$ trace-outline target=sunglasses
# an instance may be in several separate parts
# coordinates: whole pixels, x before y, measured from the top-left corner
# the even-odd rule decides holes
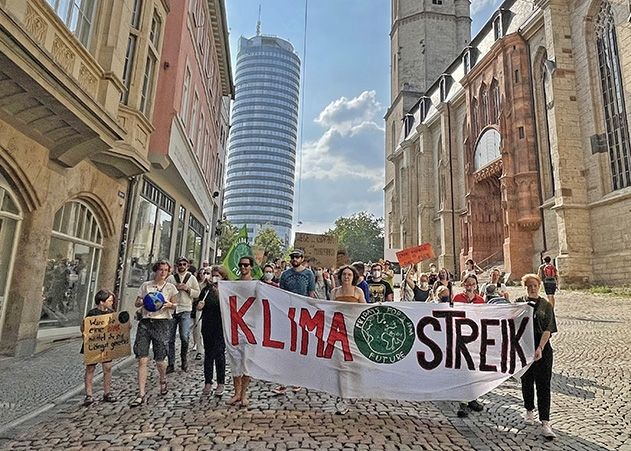
[[[292,259],[300,259],[303,257],[300,255],[293,255],[289,257]]]
[[[177,266],[186,266],[189,264],[185,262],[180,262],[182,263],[177,263]]]
[[[248,263],[239,263],[239,265],[237,266],[242,267],[248,267],[251,265]]]

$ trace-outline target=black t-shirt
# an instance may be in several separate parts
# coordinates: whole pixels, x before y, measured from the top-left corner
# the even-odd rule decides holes
[[[383,280],[377,281],[371,280],[368,281],[368,286],[370,294],[370,299],[367,303],[385,302],[388,296],[394,293],[389,283]]]
[[[413,288],[414,296],[414,301],[422,302],[426,302],[429,297],[430,297],[431,289],[429,286],[426,291],[422,289],[415,284]]]
[[[534,299],[523,296],[516,301],[519,302],[527,302],[534,310],[533,321],[535,348],[539,346],[539,343],[544,332],[548,331],[555,334],[557,330],[556,320],[553,306],[545,299],[541,297]],[[547,341],[546,347],[550,346],[550,340]]]

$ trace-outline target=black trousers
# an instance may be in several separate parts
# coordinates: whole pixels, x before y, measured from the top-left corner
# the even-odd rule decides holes
[[[225,351],[225,343],[223,335],[217,336],[216,331],[203,327],[204,323],[202,321],[202,334],[204,345],[204,378],[206,384],[211,384],[213,381],[213,369],[215,369],[217,373],[217,384],[225,384],[225,370],[226,366]]]
[[[553,359],[553,351],[550,345],[548,344],[543,348],[542,357],[539,361],[534,362],[531,366],[521,378],[522,394],[525,408],[530,411],[535,409],[535,405],[534,399],[536,386],[537,403],[539,420],[547,422],[550,418],[551,394],[551,383]]]

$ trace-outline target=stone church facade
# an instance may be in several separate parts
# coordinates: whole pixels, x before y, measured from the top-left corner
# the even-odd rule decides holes
[[[438,264],[458,274],[465,259],[472,258],[482,266],[501,265],[513,280],[536,269],[543,255],[554,257],[565,284],[627,284],[631,266],[631,148],[629,133],[631,86],[631,3],[625,0],[506,0],[471,41],[457,25],[468,28],[469,2],[453,0],[420,2],[393,0],[392,63],[392,104],[386,116],[385,248],[403,248],[426,242],[433,243]],[[439,39],[423,41],[418,36],[421,21],[427,29],[434,16],[455,27],[442,26]],[[451,60],[437,68],[431,55],[451,56]]]

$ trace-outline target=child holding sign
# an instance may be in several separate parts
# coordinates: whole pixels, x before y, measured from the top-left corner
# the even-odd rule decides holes
[[[95,296],[95,303],[96,307],[92,309],[86,314],[86,318],[89,317],[113,313],[112,307],[115,301],[115,295],[111,291],[102,289]],[[112,365],[112,361],[102,362],[103,376],[103,382],[104,390],[103,401],[108,402],[116,402],[116,398],[111,393]],[[88,364],[85,369],[84,382],[86,395],[84,399],[83,405],[88,406],[94,402],[93,393],[93,380],[96,367],[96,364]],[[81,327],[81,332],[84,333],[84,325],[82,322]],[[81,353],[83,353],[84,349],[82,344]]]

